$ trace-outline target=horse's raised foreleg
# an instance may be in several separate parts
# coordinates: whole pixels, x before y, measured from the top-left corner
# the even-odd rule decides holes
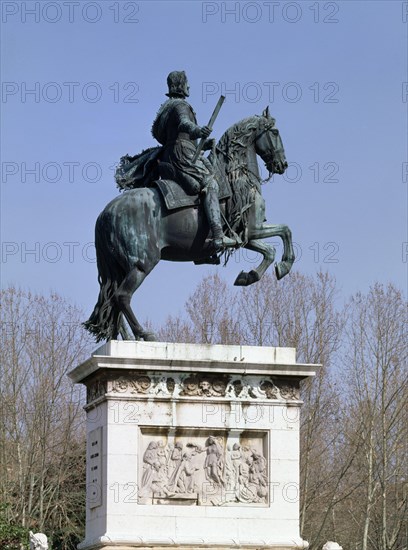
[[[261,253],[263,255],[263,259],[260,265],[255,269],[248,272],[241,271],[235,280],[234,285],[239,286],[247,286],[260,280],[269,266],[273,263],[276,251],[273,246],[261,240],[254,239],[248,242],[245,246],[245,248]]]
[[[116,291],[114,297],[115,302],[118,309],[125,317],[136,340],[141,340],[154,341],[155,337],[153,333],[145,331],[136,318],[130,305],[132,296],[136,290],[141,284],[147,275],[148,274],[135,266],[127,275]]]
[[[261,253],[264,257],[262,263],[254,270],[248,273],[242,272],[239,274],[234,284],[241,286],[246,286],[259,280],[262,276],[267,268],[274,261],[275,249],[269,244],[262,242],[262,239],[278,236],[282,239],[283,245],[283,253],[281,261],[275,265],[276,277],[280,279],[289,273],[295,259],[293,248],[291,231],[287,225],[280,224],[274,225],[263,223],[249,228],[247,248]]]
[[[289,273],[295,259],[292,242],[292,235],[288,226],[283,224],[272,225],[264,223],[256,227],[250,229],[250,239],[263,239],[278,236],[282,239],[283,245],[283,253],[281,261],[275,265],[275,269],[277,278],[280,279]]]

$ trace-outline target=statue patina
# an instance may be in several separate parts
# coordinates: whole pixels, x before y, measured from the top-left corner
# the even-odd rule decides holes
[[[177,181],[189,194],[201,194],[203,207],[212,232],[214,248],[218,251],[226,247],[233,247],[237,244],[236,240],[224,235],[222,225],[218,193],[219,187],[210,161],[202,155],[195,161],[194,159],[197,147],[196,138],[208,138],[212,130],[208,126],[198,127],[195,113],[185,98],[189,96],[189,87],[185,71],[173,71],[168,76],[167,80],[169,91],[167,95],[169,98],[160,108],[152,127],[152,135],[162,146],[160,162],[166,164],[165,169],[169,170],[171,179]],[[207,139],[203,145],[203,151],[211,149],[215,144],[213,139]]]
[[[123,318],[127,321],[136,340],[155,340],[154,334],[145,331],[138,321],[130,305],[131,297],[147,276],[160,260],[219,264],[222,255],[226,262],[236,246],[262,253],[263,259],[259,266],[248,272],[241,271],[234,284],[240,286],[246,286],[258,281],[275,259],[275,248],[262,239],[278,236],[283,240],[283,258],[274,266],[278,280],[289,273],[295,259],[290,229],[285,225],[272,225],[265,222],[265,203],[261,193],[261,181],[257,160],[260,156],[270,174],[283,174],[288,166],[279,132],[267,106],[264,113],[241,120],[226,131],[217,144],[209,136],[212,129],[208,126],[199,127],[194,111],[186,100],[189,94],[188,82],[184,71],[174,71],[168,75],[169,98],[160,108],[152,127],[152,134],[161,145],[148,149],[133,157],[123,156],[116,172],[116,182],[123,192],[108,204],[96,220],[95,241],[100,288],[98,300],[93,312],[84,325],[99,341],[117,338],[119,334],[125,339],[129,338]],[[202,138],[205,150],[211,149],[209,156],[199,155],[195,161],[198,138]]]

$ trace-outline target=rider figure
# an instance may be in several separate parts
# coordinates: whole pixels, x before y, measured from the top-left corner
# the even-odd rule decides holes
[[[200,155],[194,164],[193,159],[197,147],[196,140],[200,138],[208,138],[212,130],[208,126],[198,127],[194,111],[185,98],[189,96],[189,87],[185,71],[172,71],[167,78],[169,92],[166,94],[169,98],[160,108],[152,127],[152,135],[163,147],[160,161],[170,163],[175,173],[175,179],[190,193],[200,193],[203,197],[204,208],[213,236],[213,245],[218,252],[226,247],[236,247],[236,241],[223,234],[218,194],[219,188],[213,173],[212,165],[206,157]],[[206,139],[203,149],[208,151],[213,145],[214,139]]]

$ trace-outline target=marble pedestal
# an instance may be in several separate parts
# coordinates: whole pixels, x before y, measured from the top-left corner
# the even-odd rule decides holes
[[[86,537],[78,548],[85,550],[167,549],[172,548],[195,549],[269,548],[284,550],[308,547],[299,532],[299,381],[315,374],[317,365],[296,363],[295,350],[290,348],[180,344],[153,342],[111,341],[96,350],[92,357],[69,373],[72,380],[87,386],[87,498]]]

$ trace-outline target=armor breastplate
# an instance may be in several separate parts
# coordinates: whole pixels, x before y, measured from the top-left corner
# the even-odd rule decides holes
[[[178,100],[170,100],[163,104],[153,125],[152,132],[154,137],[164,146],[173,143],[178,139],[182,139],[195,142],[187,132],[180,132],[179,128],[181,117],[189,119],[193,124],[197,124],[195,114],[192,108],[186,101],[180,99]]]

